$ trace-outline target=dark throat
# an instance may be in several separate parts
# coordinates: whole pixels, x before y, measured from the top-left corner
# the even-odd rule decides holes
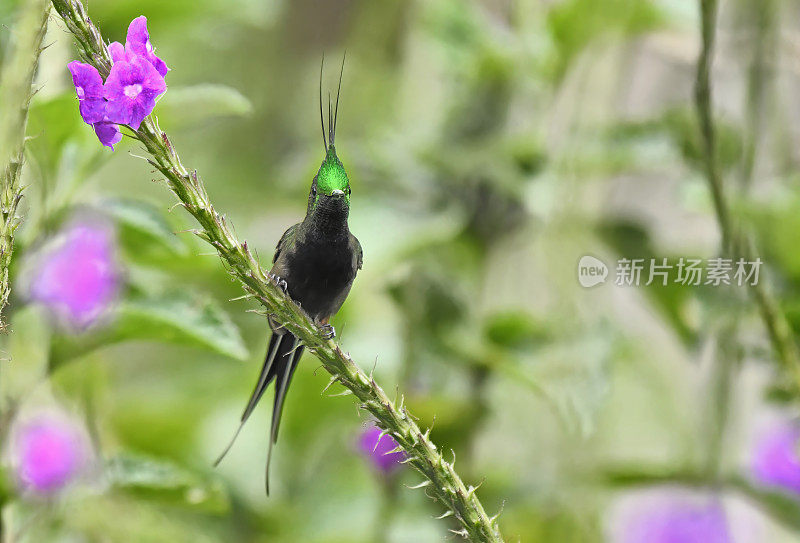
[[[316,238],[320,238],[329,241],[347,240],[349,236],[348,220],[349,212],[349,206],[343,201],[321,201],[315,209],[305,217],[304,223],[307,233]]]

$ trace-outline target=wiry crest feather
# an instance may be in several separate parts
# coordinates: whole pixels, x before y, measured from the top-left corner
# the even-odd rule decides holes
[[[323,113],[322,92],[322,82],[324,63],[324,52],[322,58],[320,71],[319,86],[319,104],[321,125],[323,138],[324,147],[327,154],[328,144],[326,138],[325,130],[325,126]]]
[[[334,137],[332,117],[331,96],[330,92],[328,92],[328,135],[329,147],[333,145],[334,141]]]
[[[326,129],[322,96],[322,83],[324,67],[324,53],[323,55],[320,69],[319,88],[319,102],[320,118],[323,138],[323,142],[326,153],[329,147],[334,145],[335,139],[336,129],[338,118],[338,107],[344,68],[346,57],[346,51],[343,56],[338,85],[335,106],[332,106],[331,94],[328,92],[328,116],[327,139],[326,136]]]
[[[346,56],[346,50],[343,55],[342,65],[341,65],[339,81],[338,84],[336,101],[331,134],[329,138],[331,146],[334,144],[337,123],[338,117],[338,109],[341,86]]]

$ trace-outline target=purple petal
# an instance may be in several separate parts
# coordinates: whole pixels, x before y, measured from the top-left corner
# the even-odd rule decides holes
[[[72,76],[73,81],[79,101],[79,111],[84,121],[89,125],[102,120],[105,113],[105,109],[104,92],[102,79],[99,73],[93,66],[76,61],[74,61],[68,64],[68,68]]]
[[[106,103],[105,99],[84,99],[79,101],[79,111],[84,121],[88,124],[93,124],[103,120],[106,113]]]
[[[98,138],[102,145],[107,146],[113,149],[113,146],[121,141],[122,135],[117,124],[110,122],[99,122],[92,125]]]
[[[128,56],[124,46],[119,42],[112,42],[108,47],[109,52],[114,63],[122,61],[128,61]]]
[[[133,20],[129,26],[126,41],[126,50],[129,54],[133,54],[144,58],[153,65],[156,70],[163,78],[169,70],[164,61],[155,55],[154,50],[149,38],[149,33],[147,29],[147,20],[145,16],[140,16]]]
[[[138,129],[143,119],[152,112],[155,105],[155,98],[166,90],[166,84],[163,78],[150,63],[140,57],[133,57],[130,62],[119,62],[114,64],[105,85],[105,95],[108,101],[107,110],[107,116],[110,121],[121,124],[129,124],[133,129]]]
[[[755,478],[762,484],[770,486],[780,487],[800,495],[800,425],[796,422],[783,422],[771,428],[761,436],[753,454],[752,465],[752,472]]]
[[[167,87],[164,78],[151,63],[139,61],[140,65],[142,80],[143,90],[154,98],[165,92]]]
[[[115,89],[107,94],[108,100],[106,111],[107,118],[114,123],[132,125],[132,110],[133,106],[125,96],[120,87],[120,90]],[[119,63],[114,65],[115,67],[124,63]]]
[[[147,29],[147,20],[145,16],[140,16],[132,20],[127,30],[126,45],[133,51],[140,55],[144,56],[148,49],[152,50],[152,46],[148,47],[146,46],[150,43],[149,38],[149,33]]]
[[[103,98],[103,83],[102,78],[96,68],[88,64],[82,63],[78,61],[73,61],[68,64],[68,68],[72,76],[76,89],[81,88],[83,92],[83,96],[79,96],[79,98]]]
[[[162,77],[166,76],[167,72],[170,71],[165,62],[153,53],[147,58],[157,71]]]

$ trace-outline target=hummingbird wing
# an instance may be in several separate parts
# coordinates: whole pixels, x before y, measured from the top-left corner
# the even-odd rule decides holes
[[[296,232],[301,223],[296,223],[298,224],[293,225],[286,230],[280,239],[278,243],[272,260],[273,264],[277,261],[279,257],[284,250],[293,246],[294,244]]]
[[[363,251],[360,242],[351,232],[350,237],[350,245],[353,249],[353,254],[355,255],[355,259],[354,266],[356,270],[362,269],[363,265]]]

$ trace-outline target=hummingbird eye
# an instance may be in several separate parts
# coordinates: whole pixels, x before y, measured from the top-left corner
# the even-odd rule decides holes
[[[311,193],[312,191],[312,196],[316,196],[317,192],[316,186],[312,186]]]

